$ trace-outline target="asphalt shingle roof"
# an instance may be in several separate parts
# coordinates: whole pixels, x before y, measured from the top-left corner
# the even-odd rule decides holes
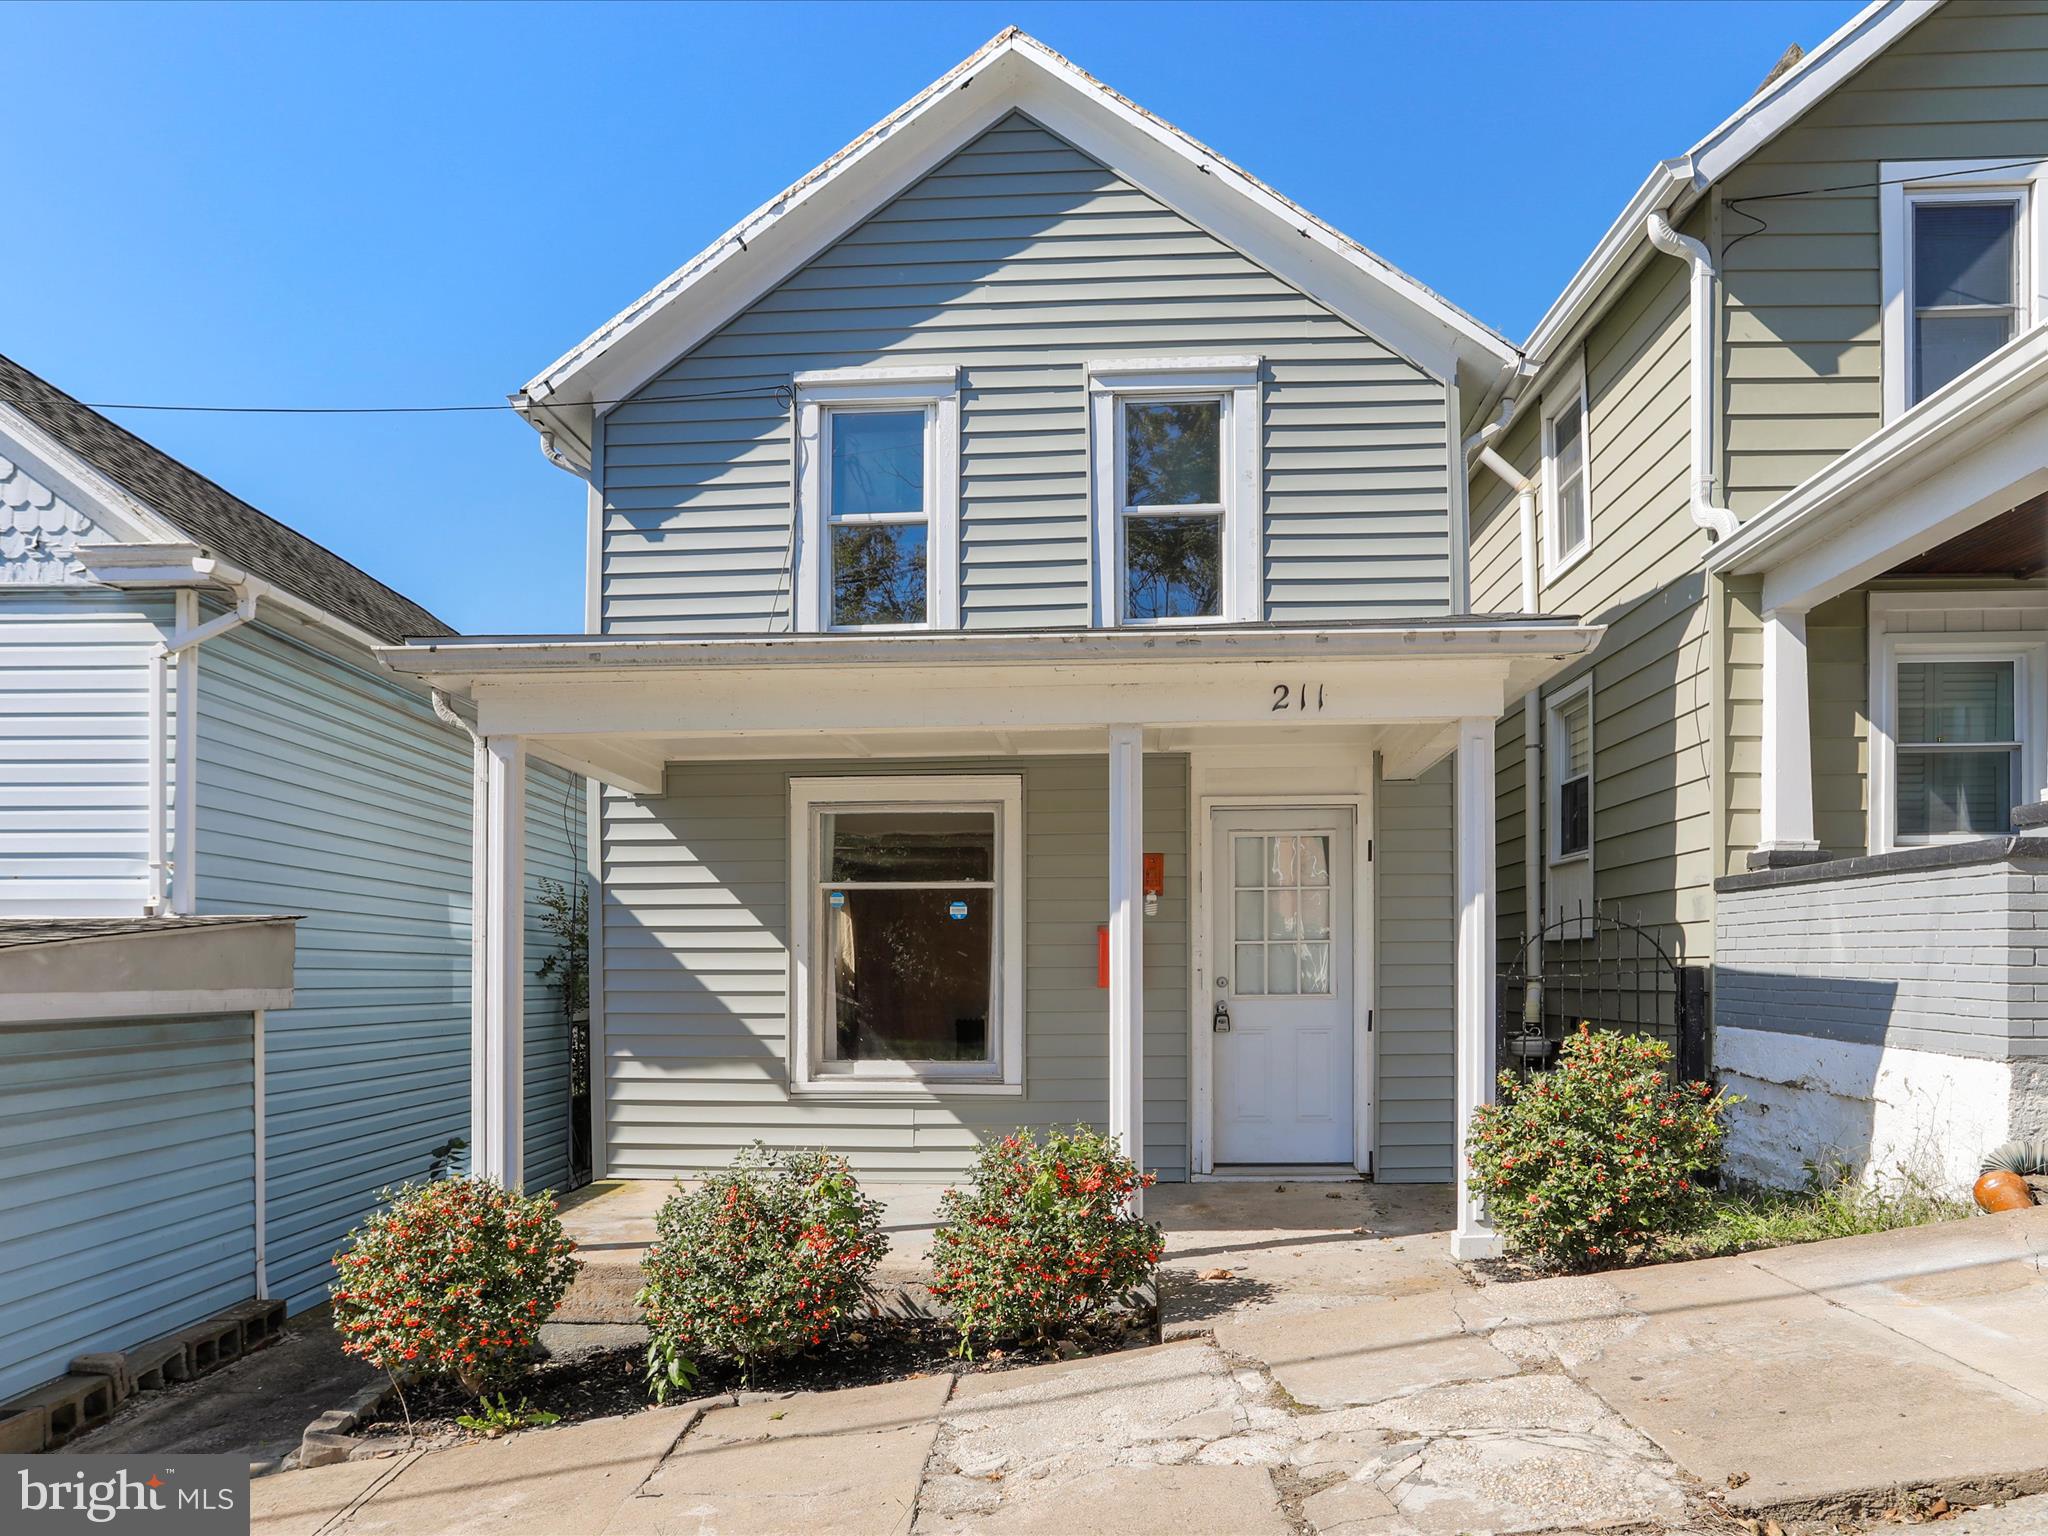
[[[12,360],[0,354],[0,399],[190,538],[229,563],[390,643],[458,633],[424,608],[80,402]]]

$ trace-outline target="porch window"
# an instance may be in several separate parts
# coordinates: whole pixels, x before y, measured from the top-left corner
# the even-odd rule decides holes
[[[1089,364],[1094,429],[1098,616],[1103,624],[1173,624],[1259,617],[1258,358],[1183,359]]]
[[[804,915],[795,941],[800,1009],[793,1086],[798,1088],[991,1087],[1021,1083],[1021,992],[1020,797],[1016,778],[911,780],[802,780],[793,785],[794,900]]]
[[[793,562],[795,629],[805,633],[959,627],[958,552],[958,373],[953,367],[908,366],[801,373],[795,376],[798,521]]]
[[[1586,857],[1590,851],[1591,745],[1592,694],[1590,677],[1548,705],[1548,726],[1551,788],[1552,862]]]
[[[1552,580],[1584,556],[1590,546],[1590,510],[1586,439],[1587,412],[1583,371],[1576,370],[1557,388],[1546,395],[1542,424],[1543,500],[1545,511],[1545,577]]]
[[[2022,747],[2017,711],[2017,660],[1899,661],[1896,670],[1896,764],[1897,840],[1902,843],[2002,834],[2010,829],[2010,811],[2018,794]]]

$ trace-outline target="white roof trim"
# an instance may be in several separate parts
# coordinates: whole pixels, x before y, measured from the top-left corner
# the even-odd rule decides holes
[[[1707,570],[1724,575],[1768,573],[1841,535],[1849,526],[1892,505],[1907,503],[1911,491],[1953,465],[1980,463],[1987,473],[1980,489],[1993,494],[2002,488],[2000,461],[2016,428],[2048,412],[2048,324],[2033,328],[1843,454],[1746,523],[1736,535],[1712,546],[1704,559]]]
[[[1516,356],[1506,339],[1215,152],[1137,106],[1032,37],[1009,28],[858,139],[754,212],[526,384],[513,402],[538,425],[564,427],[580,441],[579,422],[562,418],[632,393],[873,210],[1010,111],[1022,111],[1063,136],[1440,378],[1448,379],[1459,362],[1491,374]]]
[[[1532,332],[1521,350],[1540,361],[1592,314],[1613,280],[1646,244],[1643,225],[1649,212],[1670,214],[1726,176],[1941,4],[1941,0],[1873,0],[1763,91],[1753,96],[1683,155],[1660,163],[1649,175]]]

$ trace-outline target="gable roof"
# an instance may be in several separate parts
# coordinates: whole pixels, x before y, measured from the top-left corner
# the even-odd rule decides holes
[[[1660,162],[1647,177],[1524,342],[1521,349],[1533,363],[1544,363],[1551,352],[1615,295],[1614,277],[1649,248],[1644,223],[1654,213],[1675,221],[1705,193],[1940,5],[1943,0],[1872,0],[1829,37],[1763,84],[1751,97],[1682,155]]]
[[[1017,110],[1026,114],[1430,373],[1484,393],[1517,355],[1507,339],[1227,159],[1121,95],[1036,39],[1011,27],[866,132],[756,210],[527,383],[511,400],[540,432],[549,450],[587,468],[593,419],[607,405],[628,396],[865,217],[1003,116]]]
[[[386,641],[448,636],[457,632],[424,608],[85,405],[11,359],[0,354],[0,406],[7,406],[189,539],[257,577]]]

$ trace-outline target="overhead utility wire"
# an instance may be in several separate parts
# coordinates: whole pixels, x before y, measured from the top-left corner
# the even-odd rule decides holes
[[[2042,157],[2036,156],[2030,158],[1921,175],[1894,177],[1751,195],[1724,199],[1723,207],[1738,216],[1752,221],[1756,227],[1745,231],[1726,242],[1722,248],[1722,258],[1744,241],[1769,229],[1768,222],[1742,205],[1755,202],[1827,195],[1831,193],[1875,189],[1894,185],[1923,184],[1961,176],[1980,176],[1993,172],[2031,167],[2040,164]]]

